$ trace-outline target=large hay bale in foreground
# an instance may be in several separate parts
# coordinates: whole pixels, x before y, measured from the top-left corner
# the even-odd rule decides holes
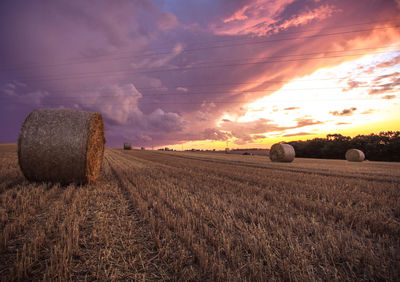
[[[356,149],[350,149],[346,151],[345,157],[347,161],[356,162],[360,162],[364,161],[365,157],[364,153],[360,150]]]
[[[123,145],[124,150],[131,150],[132,149],[131,144],[132,143],[124,143],[124,147]]]
[[[67,109],[39,109],[30,113],[23,124],[18,142],[18,156],[20,168],[27,179],[33,181],[44,181],[59,182],[63,184],[74,183],[82,184],[94,182],[100,175],[103,158],[105,141],[103,120],[100,113],[96,113]]]
[[[277,143],[272,146],[269,153],[269,156],[272,162],[291,162],[294,160],[295,156],[295,151],[293,147],[291,145],[287,144]]]

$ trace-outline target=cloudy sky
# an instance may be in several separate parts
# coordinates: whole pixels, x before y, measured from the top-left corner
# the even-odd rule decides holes
[[[135,146],[155,147],[168,146],[178,149],[198,149],[236,147],[254,147],[269,148],[274,142],[313,138],[331,133],[339,133],[351,136],[400,129],[400,0],[331,1],[313,0],[185,0],[43,1],[14,1],[0,1],[0,142],[16,142],[22,124],[28,113],[37,108],[70,108],[101,112],[105,121],[107,146],[119,147],[123,142],[130,141]]]

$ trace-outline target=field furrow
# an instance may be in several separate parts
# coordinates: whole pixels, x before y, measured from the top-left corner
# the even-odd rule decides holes
[[[31,184],[24,186],[18,185],[12,189],[14,191],[9,190],[1,195],[2,201],[2,208],[4,209],[7,220],[4,226],[2,236],[2,278],[7,277],[22,280],[32,277],[36,277],[37,273],[43,273],[52,256],[51,249],[56,245],[55,238],[59,233],[60,223],[65,225],[65,215],[68,210],[68,203],[73,195],[76,188],[73,185],[65,189],[58,185],[38,184]]]
[[[189,160],[200,161],[207,163],[240,166],[252,168],[261,168],[276,171],[283,171],[294,172],[302,174],[316,175],[333,177],[356,178],[362,178],[365,180],[369,180],[387,182],[400,183],[400,175],[399,171],[400,167],[399,163],[391,163],[384,165],[378,162],[369,162],[363,163],[361,167],[357,164],[347,162],[340,160],[325,160],[326,163],[321,163],[320,161],[311,159],[301,159],[303,165],[299,166],[295,163],[283,164],[277,163],[273,163],[266,157],[262,157],[258,156],[249,158],[244,156],[232,156],[233,159],[219,157],[221,154],[208,155],[204,156],[198,156],[188,155],[188,153],[178,154],[165,152],[164,154],[171,156],[170,161],[177,158]],[[161,153],[155,152],[155,159]],[[248,159],[244,161],[240,159],[240,157]]]
[[[301,197],[297,198],[295,191],[290,192],[291,187],[295,187],[299,180],[286,182],[279,179],[280,185],[264,183],[263,187],[248,184],[244,177],[240,179],[224,176],[216,176],[211,173],[205,173],[198,167],[192,170],[189,162],[179,168],[172,167],[150,170],[143,174],[138,172],[130,177],[134,183],[143,185],[141,190],[142,198],[147,200],[166,222],[178,229],[178,233],[184,234],[184,228],[188,233],[199,235],[198,242],[204,241],[204,245],[198,253],[204,252],[206,257],[215,263],[218,259],[211,252],[217,253],[224,245],[224,241],[230,242],[234,245],[247,246],[244,251],[226,254],[226,249],[222,261],[227,259],[231,269],[218,265],[215,267],[225,270],[221,272],[238,278],[232,269],[240,269],[249,270],[242,265],[235,265],[234,261],[244,253],[263,249],[259,242],[267,242],[271,248],[271,241],[258,238],[250,242],[235,242],[236,237],[242,236],[248,240],[255,233],[267,234],[272,230],[279,230],[286,225],[290,228],[283,233],[289,238],[297,238],[303,245],[312,247],[315,240],[329,239],[324,249],[320,249],[320,256],[314,257],[315,263],[326,260],[325,272],[332,266],[329,260],[333,257],[337,257],[343,260],[342,253],[350,253],[361,254],[358,260],[363,260],[362,256],[371,256],[379,247],[369,253],[364,253],[355,246],[343,243],[345,239],[332,237],[336,227],[343,229],[342,236],[346,233],[349,239],[369,242],[365,234],[354,234],[353,229],[358,226],[363,227],[353,218],[344,220],[346,214],[352,214],[352,210],[344,214],[334,210],[334,206],[325,208],[326,212],[329,216],[320,213],[326,203],[310,207],[306,205],[316,201]],[[394,230],[389,229],[391,225],[386,222],[382,231],[397,234],[398,226],[394,221]],[[217,232],[210,232],[211,228],[204,228],[209,222],[210,218],[216,219],[212,225],[216,227]],[[262,273],[268,273],[268,267],[260,267],[261,262],[252,260],[250,265],[258,265],[258,269],[263,269]],[[271,199],[271,193],[267,195],[262,192],[279,187],[281,188]],[[332,254],[326,257],[330,244],[344,247],[331,250]],[[375,261],[377,266],[373,271],[385,273],[388,269],[379,270],[380,261]],[[290,250],[289,246],[280,246],[272,246],[276,250]],[[249,232],[239,232],[230,226],[240,226]],[[353,272],[342,262],[344,267],[341,272],[346,273]],[[337,267],[335,266],[330,274],[330,278],[335,278]],[[212,265],[205,264],[200,266],[204,269],[213,269]],[[255,258],[266,257],[259,253],[252,253]],[[310,191],[314,191],[319,188],[318,184],[310,187]],[[300,277],[296,270],[290,269],[284,270],[295,274]],[[187,242],[190,247],[196,239],[190,238]],[[368,276],[368,270],[359,266],[360,273],[366,270]],[[279,237],[274,241],[282,242],[285,238]],[[263,221],[264,215],[268,215],[268,222]],[[268,236],[269,240],[277,235],[273,233]],[[233,222],[226,227],[227,219]],[[201,215],[206,211],[211,211],[205,216]],[[238,277],[247,277],[242,272]],[[323,190],[319,192],[324,200]],[[313,234],[304,238],[304,234]],[[269,249],[265,253],[274,253]],[[302,228],[296,227],[299,222]],[[286,187],[286,191],[282,191],[282,187]],[[293,254],[302,253],[297,250]],[[286,180],[289,175],[283,175]],[[164,163],[161,156],[159,161]],[[229,276],[218,277],[222,279]],[[269,199],[267,205],[265,199]],[[313,274],[316,270],[310,270]],[[375,231],[381,230],[377,227]]]
[[[361,178],[357,179],[352,179],[322,176],[315,175],[311,176],[288,172],[278,174],[260,169],[242,169],[231,173],[235,165],[225,166],[214,165],[211,169],[200,162],[191,161],[187,163],[172,162],[168,164],[179,168],[183,171],[194,170],[198,171],[208,179],[214,176],[213,183],[219,179],[230,179],[240,183],[245,183],[257,191],[249,191],[251,195],[262,189],[265,199],[273,198],[284,203],[290,203],[299,209],[317,212],[317,216],[326,217],[333,217],[337,220],[344,220],[348,223],[352,223],[353,227],[369,227],[383,234],[387,231],[393,234],[398,234],[400,230],[399,216],[400,212],[399,198],[395,196],[398,191],[398,184],[390,183],[384,186],[379,182],[365,180]],[[302,182],[302,189],[297,188],[299,182]],[[165,161],[160,157],[160,162]],[[359,213],[364,214],[361,218]]]
[[[299,281],[322,280],[375,280],[396,281],[400,274],[400,196],[398,164],[378,163],[347,164],[343,161],[298,159],[292,164],[271,163],[264,157],[259,157],[195,152],[188,153],[106,149],[102,176],[95,184],[79,186],[74,185],[64,186],[48,183],[30,183],[23,178],[18,166],[16,152],[13,148],[3,151],[0,175],[1,272],[2,280],[129,280],[252,281],[287,280]]]
[[[159,257],[158,261],[161,265],[165,265],[168,270],[169,276],[186,280],[191,280],[197,277],[198,279],[198,274],[196,268],[192,262],[193,260],[193,255],[183,246],[176,243],[176,235],[172,233],[169,229],[159,225],[157,220],[149,209],[147,199],[143,199],[140,194],[136,185],[129,180],[126,176],[132,174],[137,174],[136,170],[127,168],[126,163],[123,158],[116,160],[111,154],[107,157],[110,160],[111,168],[122,194],[143,220],[151,235],[146,238],[154,243]],[[163,281],[167,277],[162,277]]]

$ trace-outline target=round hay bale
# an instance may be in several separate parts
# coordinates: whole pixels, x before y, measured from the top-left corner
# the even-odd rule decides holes
[[[100,175],[103,158],[105,141],[103,120],[100,113],[96,113],[67,109],[39,109],[30,113],[23,123],[18,142],[18,158],[20,167],[25,177],[31,181],[42,181],[59,182],[63,184],[74,183],[82,184],[94,182]]]
[[[131,150],[132,149],[131,144],[132,143],[124,143],[123,149],[126,150]]]
[[[291,145],[287,144],[277,143],[272,146],[269,153],[269,156],[272,162],[291,162],[294,160],[295,156],[295,151],[293,147]]]
[[[364,153],[360,150],[356,149],[350,149],[346,151],[345,157],[347,161],[356,162],[360,162],[364,161],[365,157]]]

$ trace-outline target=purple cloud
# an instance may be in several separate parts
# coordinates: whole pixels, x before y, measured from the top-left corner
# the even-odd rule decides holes
[[[317,121],[313,119],[306,117],[302,117],[304,118],[300,118],[296,119],[298,125],[293,128],[298,128],[308,126],[320,124],[324,123],[320,121]]]
[[[373,88],[369,91],[369,95],[383,94],[392,92],[398,90],[397,87],[400,86],[400,78],[397,78],[392,81],[393,82],[383,84],[378,88]]]
[[[332,111],[329,113],[335,116],[349,116],[353,115],[354,111],[358,110],[357,109],[356,107],[351,107],[353,108],[345,109],[343,110],[339,112],[340,111]]]
[[[218,129],[208,128],[202,132],[202,137],[203,139],[221,141],[225,141],[232,137],[232,135],[231,133],[222,131]]]
[[[346,92],[364,85],[366,85],[366,82],[362,82],[353,80],[350,80],[347,82],[348,86],[347,88],[342,89],[342,91]]]
[[[363,72],[370,74],[374,72],[377,69],[387,68],[392,67],[400,63],[400,56],[396,56],[390,60],[376,64],[375,66],[370,67],[366,70]],[[384,78],[392,75],[384,75],[380,77],[383,78]],[[380,78],[376,79],[379,80]]]
[[[322,1],[299,1],[289,0],[274,2],[264,0],[218,1],[155,0],[127,1],[73,1],[62,0],[58,1],[0,1],[0,36],[2,40],[0,47],[0,84],[1,88],[0,119],[0,139],[15,142],[23,119],[29,112],[38,107],[61,107],[100,111],[106,122],[108,146],[116,146],[126,140],[142,145],[150,141],[154,146],[214,138],[221,140],[231,135],[241,142],[250,142],[266,132],[283,131],[286,127],[282,127],[266,119],[245,123],[223,121],[220,127],[216,126],[225,114],[239,117],[248,111],[243,105],[270,94],[266,89],[278,89],[294,78],[308,75],[323,67],[337,65],[347,59],[338,57],[327,60],[286,60],[296,54],[314,53],[310,58],[320,57],[329,51],[378,46],[398,40],[393,34],[380,29],[379,37],[385,38],[372,44],[363,40],[377,36],[373,30],[360,33],[345,33],[334,36],[325,36],[337,28],[337,23],[350,26],[356,22],[365,22],[365,18],[391,18],[396,15],[396,3],[389,1],[379,1],[373,5],[341,0],[327,4]],[[314,119],[297,120],[297,128],[319,123]]]

